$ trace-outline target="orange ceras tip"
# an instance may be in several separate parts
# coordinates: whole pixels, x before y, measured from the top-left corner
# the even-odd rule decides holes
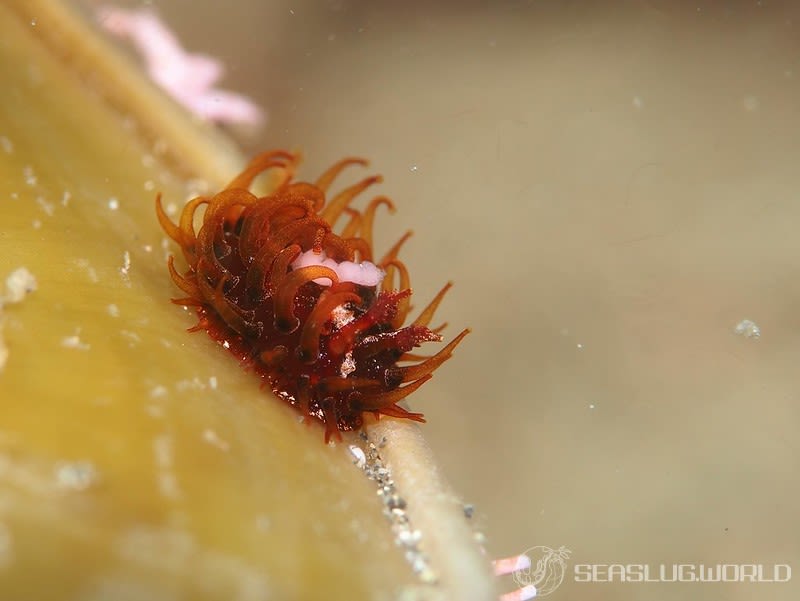
[[[257,156],[225,189],[212,197],[197,197],[186,204],[176,225],[167,217],[158,195],[155,209],[163,230],[180,246],[189,269],[181,276],[170,257],[167,267],[174,282],[185,296],[172,302],[196,307],[200,322],[192,330],[204,330],[262,378],[278,396],[299,410],[307,418],[314,417],[325,425],[325,440],[362,427],[365,412],[424,422],[423,414],[410,412],[397,404],[428,380],[470,330],[464,330],[435,355],[422,356],[409,352],[424,342],[441,342],[440,328],[427,327],[450,284],[449,282],[412,323],[403,327],[410,310],[410,277],[397,255],[409,232],[377,262],[373,263],[372,225],[376,210],[383,204],[393,213],[394,205],[387,197],[377,196],[361,211],[349,207],[355,197],[382,178],[370,176],[328,198],[328,189],[346,166],[368,164],[361,158],[346,158],[333,165],[313,183],[293,181],[301,156],[285,151],[270,151]],[[278,174],[276,188],[267,196],[258,196],[249,190],[254,179],[266,170]],[[195,213],[204,205],[201,227],[195,229]],[[344,222],[337,233],[333,230],[340,219]]]

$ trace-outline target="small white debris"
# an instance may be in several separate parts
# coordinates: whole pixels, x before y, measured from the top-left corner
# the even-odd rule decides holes
[[[88,489],[98,481],[98,472],[92,463],[88,461],[78,461],[76,462],[62,462],[56,465],[55,472],[56,483],[60,488],[77,491],[82,491]]]
[[[33,220],[31,226],[32,224],[33,229],[37,229],[37,230],[41,228],[42,223],[40,220],[36,219],[37,220]]]
[[[128,341],[129,348],[133,348],[137,346],[141,341],[141,337],[135,332],[128,330],[122,329],[124,330],[120,330],[120,335]]]
[[[359,469],[363,469],[366,465],[366,455],[364,451],[359,446],[355,445],[349,445],[348,449],[353,457],[353,462]]]
[[[191,379],[183,379],[176,382],[175,387],[179,392],[184,392],[190,390],[205,390],[206,386],[205,382],[196,376]]]
[[[79,268],[84,271],[85,271],[89,279],[92,283],[96,283],[100,281],[96,271],[94,267],[92,267],[88,259],[84,258],[74,259],[74,264]]]
[[[4,324],[3,311],[3,303],[17,303],[24,299],[26,295],[36,290],[37,286],[35,277],[24,267],[20,267],[12,272],[6,279],[5,284],[5,290],[4,294],[0,294],[0,372],[4,369],[9,357],[9,350],[5,343],[2,334],[2,329]]]
[[[5,153],[9,154],[13,153],[14,147],[12,141],[8,137],[4,136],[0,136],[0,147]]]
[[[117,305],[112,303],[107,306],[107,311],[110,316],[115,317],[119,317],[120,313],[119,309]]]
[[[229,443],[219,437],[215,431],[211,429],[206,429],[203,433],[203,437],[204,441],[222,450],[227,452],[230,447]]]
[[[166,434],[162,434],[155,437],[153,441],[153,450],[155,462],[158,467],[164,469],[170,469],[173,464],[173,443],[171,437]]]
[[[736,325],[734,332],[735,334],[749,338],[759,338],[761,334],[759,326],[754,322],[748,319],[744,319]]]
[[[399,530],[397,537],[397,542],[402,546],[410,546],[417,545],[422,539],[422,534],[420,530]]]
[[[37,281],[31,272],[26,267],[19,267],[8,275],[5,282],[6,293],[0,299],[0,306],[4,303],[16,303],[22,301],[26,295],[31,293],[37,289]]]
[[[23,174],[26,184],[30,186],[34,186],[37,184],[38,180],[35,174],[32,166],[28,165],[23,168]]]
[[[123,254],[123,265],[119,269],[121,275],[124,281],[130,286],[130,277],[131,259],[130,252],[126,250]]]
[[[155,188],[155,184],[156,183],[151,180],[146,180],[143,185],[144,190],[150,192],[154,190]]]
[[[65,348],[87,351],[91,348],[90,344],[82,342],[80,338],[80,328],[77,328],[75,334],[71,336],[67,336],[61,339],[61,346]]]
[[[216,376],[213,376],[209,377],[209,386],[212,390],[216,390],[218,385],[218,381]]]
[[[172,500],[178,500],[182,495],[181,490],[176,476],[172,469],[174,462],[173,442],[171,438],[168,434],[162,434],[155,437],[153,441],[153,448],[154,460],[158,470],[157,477],[157,483],[160,493],[165,497]]]
[[[156,385],[151,389],[149,394],[151,398],[159,398],[167,396],[168,391],[166,387],[162,385]]]
[[[113,211],[116,211],[119,207],[119,202],[117,198],[115,197],[111,197],[108,201],[108,208]]]
[[[62,197],[61,202],[62,206],[67,207],[71,198],[71,194],[69,191],[65,190],[62,195]]]
[[[421,532],[413,527],[411,518],[407,511],[407,503],[396,488],[391,471],[379,453],[379,448],[385,444],[383,440],[376,444],[363,431],[360,435],[366,449],[361,445],[350,445],[348,448],[354,459],[354,464],[364,471],[366,476],[375,483],[378,495],[384,507],[384,514],[391,524],[391,528],[395,536],[395,543],[403,548],[405,558],[420,582],[427,585],[437,584],[438,577],[431,567],[429,558],[420,545],[423,537]]]
[[[54,205],[48,201],[42,196],[37,196],[36,200],[37,203],[47,216],[53,216],[55,209]]]

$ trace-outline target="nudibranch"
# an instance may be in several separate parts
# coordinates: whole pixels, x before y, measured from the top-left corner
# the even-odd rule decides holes
[[[393,202],[382,195],[373,198],[362,212],[349,206],[356,196],[383,179],[376,175],[365,178],[328,199],[328,189],[347,166],[368,164],[363,158],[346,158],[337,162],[312,183],[294,180],[300,155],[280,150],[260,154],[216,196],[194,198],[185,205],[175,225],[162,208],[160,194],[156,200],[157,217],[166,234],[180,246],[189,268],[181,276],[170,256],[168,263],[171,279],[188,296],[173,300],[176,304],[195,307],[200,321],[191,330],[203,330],[262,378],[277,396],[299,410],[306,419],[315,418],[325,425],[325,440],[362,427],[365,413],[425,422],[424,417],[397,404],[425,383],[469,332],[467,328],[431,357],[414,354],[410,351],[425,342],[441,342],[440,327],[431,329],[428,325],[451,283],[447,284],[409,325],[404,325],[410,311],[410,280],[408,271],[397,255],[411,232],[407,233],[375,263],[372,234],[374,215],[381,205],[394,212]],[[255,178],[266,172],[276,177],[273,192],[259,197],[251,189]],[[199,229],[194,226],[199,207],[205,206]],[[346,215],[347,223],[334,233],[337,222]]]

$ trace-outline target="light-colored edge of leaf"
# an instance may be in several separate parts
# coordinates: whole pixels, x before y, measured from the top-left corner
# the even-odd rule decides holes
[[[153,143],[159,140],[166,141],[166,154],[172,167],[182,176],[200,176],[214,187],[222,186],[241,169],[243,158],[235,143],[221,131],[193,116],[159,90],[133,61],[96,32],[96,28],[79,15],[76,10],[61,2],[52,0],[7,0],[8,4],[55,55],[60,57],[82,79],[120,113],[133,119],[141,136]],[[57,26],[44,26],[48,23],[57,23]]]

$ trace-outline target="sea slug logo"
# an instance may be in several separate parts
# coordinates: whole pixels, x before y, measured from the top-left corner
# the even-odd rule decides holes
[[[705,564],[701,563],[651,564],[594,563],[588,564],[576,563],[572,567],[572,578],[575,583],[707,583],[773,583],[779,586],[792,580],[792,567],[788,563],[770,564],[741,564],[725,563]],[[567,574],[567,562],[572,552],[564,546],[555,549],[545,546],[535,546],[519,555],[495,561],[495,574],[511,574],[519,589],[500,597],[504,601],[520,601],[547,596],[559,587]]]
[[[572,551],[563,546],[556,549],[545,546],[537,546],[526,550],[524,554],[531,559],[531,567],[513,573],[514,580],[520,588],[534,586],[536,590],[536,597],[542,597],[551,593],[559,587],[563,580],[566,572],[566,561]]]
[[[574,582],[622,582],[626,583],[675,582],[698,582],[702,583],[727,582],[782,583],[790,581],[792,577],[791,565],[785,564],[716,564],[712,565],[696,564],[576,564],[574,568]]]

